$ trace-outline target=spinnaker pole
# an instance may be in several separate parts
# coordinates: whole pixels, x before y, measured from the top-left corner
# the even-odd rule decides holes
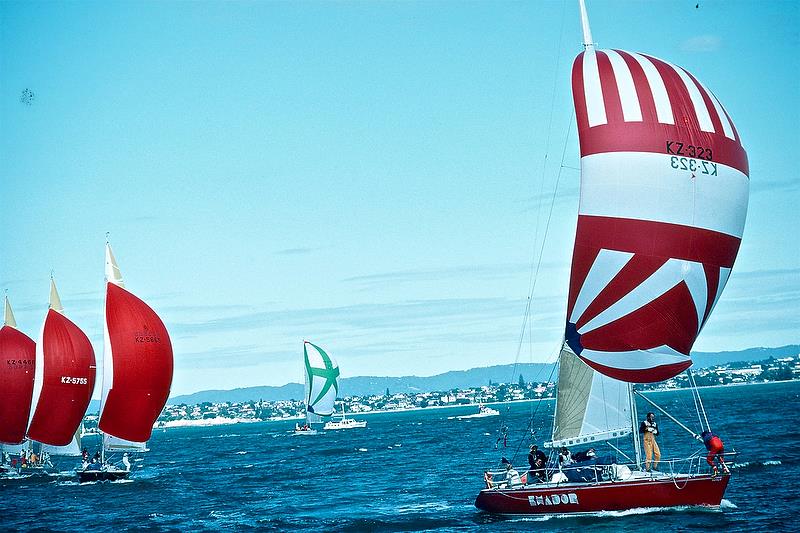
[[[693,436],[698,439],[699,435],[682,423],[668,412],[651,400],[638,391],[634,390],[633,393],[644,399],[647,402],[655,408]]]

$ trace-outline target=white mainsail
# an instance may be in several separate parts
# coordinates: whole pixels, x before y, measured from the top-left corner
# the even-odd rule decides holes
[[[632,432],[630,409],[630,396],[628,384],[596,372],[577,357],[565,343],[559,358],[559,378],[552,441],[545,443],[545,447],[557,447],[600,442],[627,436]]]
[[[67,456],[76,457],[81,455],[81,436],[80,438],[81,428],[79,426],[72,440],[69,444],[62,446],[55,446],[42,444],[41,451],[49,453],[50,455]]]
[[[6,295],[5,299],[4,320],[4,325],[6,325],[16,329],[17,328],[17,324],[15,320],[14,315],[8,298]]]

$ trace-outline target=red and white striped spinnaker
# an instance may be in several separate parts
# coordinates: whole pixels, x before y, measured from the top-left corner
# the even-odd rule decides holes
[[[105,433],[106,449],[144,449],[144,444],[150,437],[153,426],[165,404],[169,394],[173,375],[173,352],[169,335],[159,316],[143,301],[124,288],[121,274],[109,245],[106,244],[106,300],[105,311],[103,380],[99,429]]]
[[[50,305],[43,326],[40,341],[36,347],[35,375],[30,420],[27,431],[28,438],[47,445],[62,446],[70,443],[86,412],[94,389],[96,369],[94,351],[88,338],[71,320],[66,317],[53,280],[51,280]]]
[[[35,344],[33,340],[17,329],[17,325],[9,302],[6,296],[3,325],[0,329],[0,444],[19,444],[24,440],[28,424],[34,383],[35,351]]]
[[[579,213],[568,297],[566,342],[575,353],[596,371],[627,382],[654,382],[670,378],[691,366],[690,351],[727,282],[739,248],[747,211],[749,184],[748,160],[737,130],[719,99],[688,70],[648,55],[617,50],[595,50],[584,16],[585,51],[576,58],[572,72],[572,85],[581,152],[581,185]]]

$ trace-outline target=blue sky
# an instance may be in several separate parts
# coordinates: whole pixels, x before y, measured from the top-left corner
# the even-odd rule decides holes
[[[421,375],[515,361],[528,290],[555,190],[555,201],[532,305],[534,323],[520,360],[539,361],[552,357],[561,337],[578,196],[579,158],[572,118],[569,70],[581,40],[577,2],[446,2],[432,2],[0,3],[0,287],[8,290],[20,327],[36,338],[47,306],[49,275],[54,270],[66,313],[90,335],[99,356],[102,348],[103,245],[107,231],[128,287],[155,307],[171,331],[177,359],[173,393],[300,381],[302,339],[313,340],[339,359],[343,375]],[[690,69],[725,102],[751,158],[751,197],[743,244],[729,284],[695,349],[713,351],[797,343],[800,330],[800,256],[797,229],[800,198],[795,159],[800,150],[800,62],[797,57],[800,7],[794,2],[689,1],[638,2],[588,1],[594,39],[602,46],[645,52]],[[30,106],[19,100],[26,87],[35,94]]]

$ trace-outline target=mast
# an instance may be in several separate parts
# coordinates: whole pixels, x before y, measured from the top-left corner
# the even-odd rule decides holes
[[[588,16],[584,0],[579,0],[579,3],[581,15],[581,21],[583,33],[583,45],[586,50],[590,49],[594,49],[594,43],[592,37],[591,30],[589,24]]]
[[[635,398],[635,392],[632,383],[628,383],[628,388],[630,404],[630,409],[632,429],[633,429],[632,434],[636,464],[637,468],[641,469],[641,446],[638,435],[638,417]]]

